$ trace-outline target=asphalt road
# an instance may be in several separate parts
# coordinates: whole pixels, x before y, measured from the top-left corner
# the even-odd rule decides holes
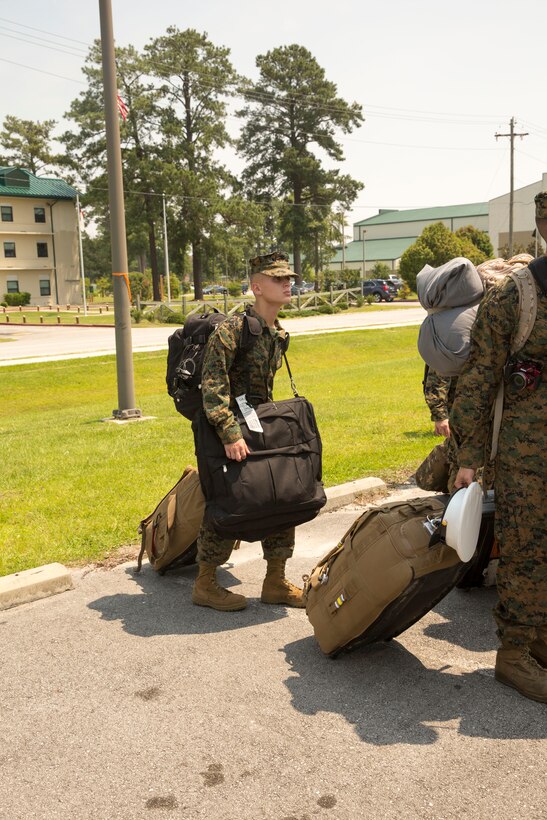
[[[0,328],[0,366],[115,354],[115,328],[100,326],[17,325],[1,323]],[[284,326],[293,336],[315,333],[341,332],[351,330],[419,325],[427,313],[419,306],[401,305],[396,308],[387,305],[377,312],[345,313],[282,320]],[[167,339],[175,329],[172,324],[161,327],[132,327],[132,347],[134,352],[161,350],[167,350]]]
[[[161,578],[147,566],[136,576],[133,562],[108,570],[77,571],[73,590],[0,613],[2,696],[0,703],[0,817],[9,820],[141,820],[145,818],[183,818],[187,820],[413,820],[545,819],[546,706],[524,699],[492,678],[497,641],[491,611],[495,590],[453,591],[431,612],[398,639],[331,660],[321,654],[305,612],[259,603],[264,564],[257,545],[244,545],[221,571],[221,581],[249,597],[249,608],[239,613],[220,613],[190,604],[195,566]],[[287,574],[298,581],[340,538],[361,510],[353,505],[321,516],[297,530],[297,548]]]

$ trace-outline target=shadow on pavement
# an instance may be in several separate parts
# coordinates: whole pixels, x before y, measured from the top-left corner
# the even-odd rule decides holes
[[[381,745],[404,743],[422,745],[434,743],[443,732],[455,731],[465,736],[498,739],[544,739],[547,735],[547,725],[538,719],[542,705],[526,699],[495,681],[492,668],[454,674],[448,664],[439,669],[428,668],[397,640],[361,648],[332,660],[322,654],[314,638],[306,638],[287,645],[284,649],[292,674],[285,682],[290,692],[294,708],[308,716],[323,711],[339,714],[352,724],[359,738],[365,742]],[[455,590],[434,607],[433,612],[445,618],[446,622],[429,624],[423,630],[423,635],[474,652],[494,651],[499,644],[491,611],[498,597],[495,588]],[[460,721],[457,729],[433,724]]]
[[[146,565],[140,573],[135,573],[132,567],[125,571],[140,587],[142,594],[120,593],[100,598],[88,604],[89,608],[100,613],[102,619],[108,621],[119,621],[125,631],[132,635],[143,637],[166,635],[208,634],[240,629],[250,625],[259,625],[279,620],[286,617],[286,608],[264,606],[256,599],[248,599],[247,609],[237,612],[224,613],[193,605],[191,601],[191,588],[198,569],[194,565],[161,577]],[[216,575],[220,584],[232,588],[241,583],[223,566]]]
[[[496,634],[496,627],[492,612],[494,606],[497,601],[497,590],[493,588],[475,588],[467,590],[454,590],[434,607],[434,612],[447,619],[444,623],[429,624],[422,630],[425,636],[459,646],[473,652],[483,652],[496,650],[500,644]]]
[[[547,736],[547,728],[539,718],[544,706],[526,699],[495,681],[492,672],[483,670],[453,674],[446,670],[451,668],[429,669],[416,657],[396,641],[372,646],[332,660],[323,656],[313,638],[305,638],[286,645],[284,649],[292,674],[285,682],[296,710],[307,715],[328,712],[340,715],[351,724],[361,741],[377,745],[404,744],[425,745],[435,743],[444,732],[476,737],[498,739],[539,739]],[[438,726],[434,724],[458,720],[459,726]]]

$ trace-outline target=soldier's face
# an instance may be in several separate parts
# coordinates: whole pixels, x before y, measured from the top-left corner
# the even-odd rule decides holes
[[[282,305],[287,303],[291,297],[291,277],[278,277],[268,276],[264,274],[258,274],[253,278],[252,289],[255,297],[260,298],[273,305]]]
[[[537,228],[544,241],[547,242],[547,218],[537,218],[536,221]]]

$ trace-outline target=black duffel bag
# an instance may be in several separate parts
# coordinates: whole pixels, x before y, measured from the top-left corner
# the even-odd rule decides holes
[[[251,452],[241,463],[227,458],[222,442],[201,410],[194,423],[198,469],[206,502],[204,522],[221,537],[253,541],[263,540],[267,536],[313,519],[327,502],[322,482],[322,445],[312,405],[304,398],[299,396],[286,400],[260,404],[255,408],[264,432],[255,432],[249,429],[243,416],[238,412],[236,416],[244,438]]]

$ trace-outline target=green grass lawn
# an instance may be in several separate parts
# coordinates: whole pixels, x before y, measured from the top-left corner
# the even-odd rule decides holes
[[[68,563],[99,559],[120,546],[138,542],[137,525],[176,482],[187,463],[195,464],[190,423],[177,413],[165,389],[166,352],[135,354],[134,365],[137,406],[154,420],[119,425],[102,423],[118,404],[114,356],[1,368],[0,439],[2,447],[2,477],[0,483],[0,575],[54,561]],[[324,444],[324,479],[327,486],[366,476],[388,479],[410,474],[436,442],[422,392],[423,365],[416,348],[418,327],[354,332],[293,338],[288,356],[299,392],[313,402]],[[275,396],[279,399],[292,395],[284,366],[277,377]]]

